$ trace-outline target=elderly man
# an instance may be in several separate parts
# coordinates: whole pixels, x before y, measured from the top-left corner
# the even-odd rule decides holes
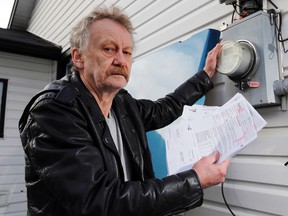
[[[71,53],[74,72],[47,85],[44,90],[35,96],[27,106],[19,122],[19,127],[26,160],[26,180],[28,200],[28,215],[87,216],[117,215],[128,216],[136,215],[151,216],[172,215],[201,205],[203,200],[203,189],[224,181],[229,161],[219,164],[215,163],[220,155],[216,152],[198,161],[190,170],[160,179],[154,177],[150,154],[147,143],[146,132],[166,126],[180,116],[184,105],[192,105],[213,87],[210,78],[214,75],[217,61],[217,56],[222,46],[217,45],[208,55],[204,69],[186,81],[173,92],[156,101],[134,99],[124,88],[129,81],[134,46],[133,37],[133,28],[129,19],[119,8],[97,8],[84,18],[72,29],[71,38]]]

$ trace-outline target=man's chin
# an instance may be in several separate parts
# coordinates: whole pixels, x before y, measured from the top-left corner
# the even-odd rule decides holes
[[[106,88],[117,90],[124,88],[127,84],[129,82],[125,79],[124,78],[120,79],[116,79],[115,81],[115,79],[105,86],[108,87]]]

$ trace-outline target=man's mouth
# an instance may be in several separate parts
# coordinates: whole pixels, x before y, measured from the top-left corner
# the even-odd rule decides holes
[[[114,75],[123,76],[126,80],[127,78],[127,73],[125,69],[121,68],[114,68],[109,71],[109,75]]]

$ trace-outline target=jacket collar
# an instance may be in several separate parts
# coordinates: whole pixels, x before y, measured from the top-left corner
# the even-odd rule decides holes
[[[79,74],[77,73],[73,73],[71,77],[71,81],[75,86],[76,90],[80,92],[80,94],[79,94],[82,100],[86,105],[89,110],[92,117],[95,122],[98,122],[105,121],[105,118],[98,104],[93,96],[86,87],[82,81]]]
[[[105,118],[98,104],[95,100],[93,96],[86,87],[82,81],[79,74],[77,73],[73,73],[71,77],[71,80],[74,84],[77,90],[81,93],[81,97],[85,97],[86,98],[81,98],[85,101],[90,102],[89,104],[90,112],[96,122],[105,121]],[[113,102],[112,107],[117,114],[118,114],[119,118],[122,118],[127,115],[127,113],[124,107],[125,106],[118,105],[123,102],[117,93],[115,97],[113,100]]]

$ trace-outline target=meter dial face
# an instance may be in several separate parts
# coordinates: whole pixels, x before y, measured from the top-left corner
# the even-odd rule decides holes
[[[221,73],[225,75],[233,75],[239,66],[241,60],[242,52],[240,45],[236,42],[231,41],[227,41],[223,43],[222,42],[222,46],[221,53],[219,59],[219,64],[218,62],[217,70]]]
[[[258,57],[257,54],[255,47],[248,41],[243,40],[235,42],[233,41],[226,41],[222,43],[222,47],[220,56],[219,57],[217,68],[217,71],[223,74],[228,76],[233,80],[237,80],[241,79],[251,73],[258,62],[256,61]]]

